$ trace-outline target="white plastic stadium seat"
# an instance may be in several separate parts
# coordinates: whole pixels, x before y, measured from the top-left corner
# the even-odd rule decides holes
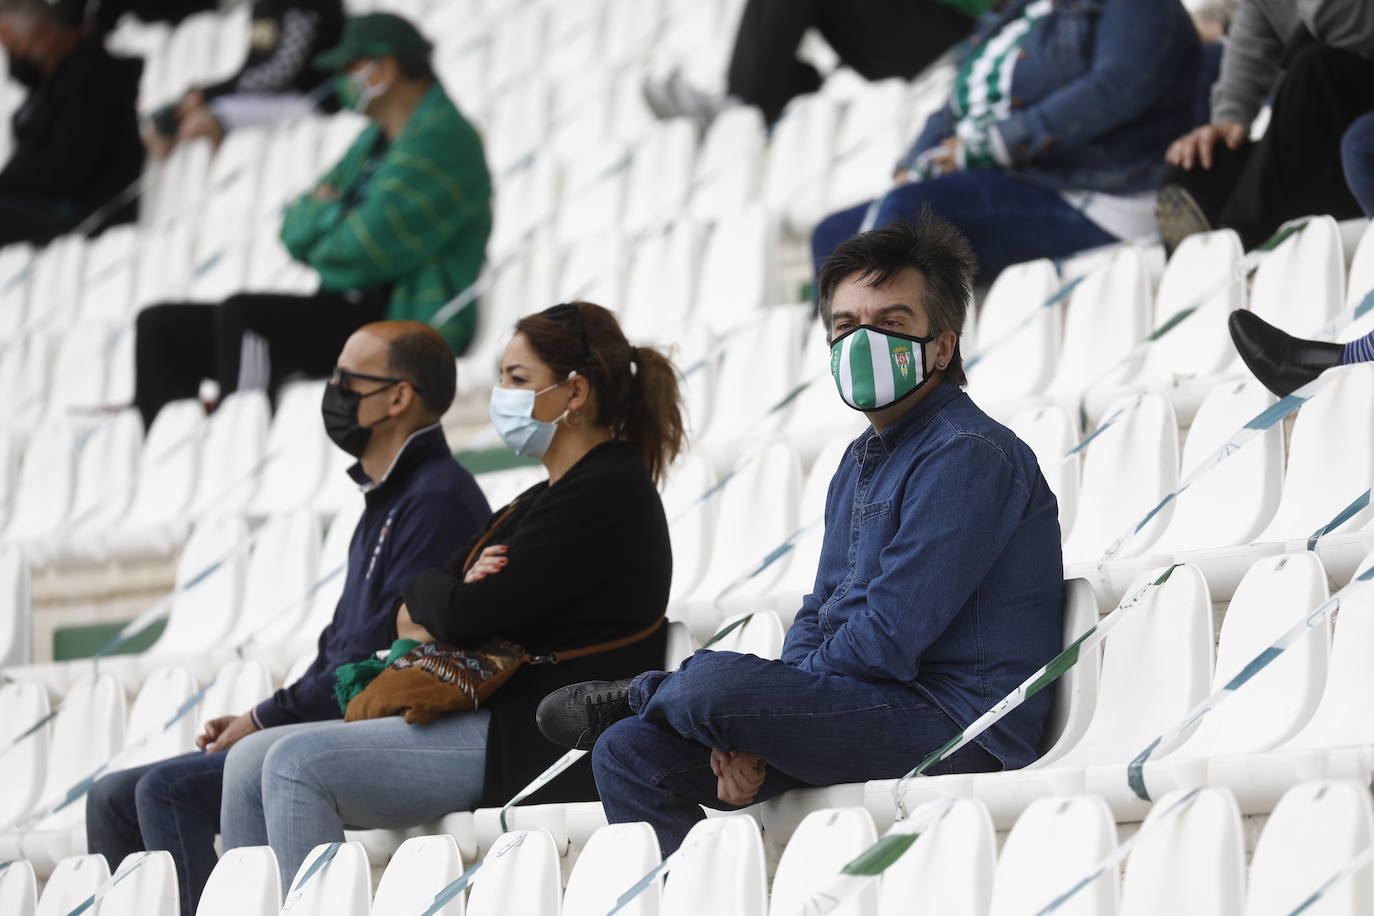
[[[514,831],[504,834],[495,841],[487,855],[470,897],[467,911],[470,916],[502,916],[509,913],[535,913],[558,916],[561,897],[561,878],[558,852],[551,834],[544,829]]]
[[[208,422],[196,494],[191,507],[192,517],[199,517],[209,513],[244,511],[252,500],[266,464],[285,457],[265,452],[265,445],[270,411],[265,393],[258,390],[233,392],[225,396]]]
[[[32,867],[25,859],[0,864],[0,911],[12,916],[34,916],[37,905],[37,881]]]
[[[98,562],[106,557],[105,534],[124,517],[134,496],[143,441],[142,422],[136,410],[125,410],[102,419],[89,435],[77,458],[73,501],[67,522],[49,539],[48,552],[56,562],[69,561]]]
[[[826,889],[845,866],[877,842],[877,833],[870,815],[862,807],[821,810],[808,815],[793,834],[782,855],[774,877],[770,902],[770,916],[792,916],[805,911],[807,902],[816,894]],[[855,897],[829,912],[839,916],[859,916],[873,911],[877,902],[877,883],[872,883]]]
[[[241,847],[228,850],[220,857],[203,890],[195,916],[277,916],[282,896],[278,861],[269,846]]]
[[[714,224],[702,255],[694,319],[715,334],[723,334],[761,319],[759,309],[773,301],[773,266],[775,257],[776,229],[765,209],[758,205],[743,207],[736,201],[728,216],[723,216]]]
[[[977,404],[996,415],[1010,416],[1029,399],[1041,394],[1050,383],[1058,360],[1063,318],[1062,304],[1043,306],[1061,288],[1061,280],[1052,261],[1044,259],[1010,266],[1000,273],[987,293],[980,314],[978,349],[975,354],[965,354],[970,396]]]
[[[198,689],[195,679],[185,667],[169,666],[152,671],[144,681],[130,711],[125,740],[125,749],[118,758],[118,769],[133,768],[191,751],[201,723],[193,708],[178,718],[178,714],[186,703],[193,698]]]
[[[67,802],[65,806],[42,818],[25,831],[20,842],[23,856],[31,861],[39,875],[46,875],[63,859],[85,849],[84,792],[76,794],[72,791],[113,758],[123,744],[126,713],[124,692],[118,682],[110,674],[92,674],[78,681],[66,696],[54,720],[44,787],[35,810],[40,812]],[[6,836],[0,839],[0,846],[8,846]]]
[[[701,145],[695,165],[694,177],[689,207],[693,218],[707,221],[724,218],[757,198],[761,190],[763,166],[766,147],[765,126],[760,112],[755,106],[738,106],[723,113],[713,121]]]
[[[7,667],[27,663],[30,658],[32,642],[31,582],[29,566],[22,552],[12,545],[0,546],[0,671]]]
[[[222,657],[242,644],[250,654],[266,658],[278,675],[284,672],[293,655],[277,651],[298,633],[301,624],[308,615],[310,590],[316,581],[321,537],[318,519],[310,509],[298,508],[268,519],[255,533],[246,571],[242,603],[233,629],[221,653]]]
[[[601,828],[591,836],[576,863],[569,878],[562,905],[562,916],[602,916],[613,908],[621,895],[661,862],[657,836],[647,823],[637,822],[611,825]],[[626,916],[654,916],[658,913],[662,891],[662,881],[656,881],[621,911]]]
[[[361,845],[355,842],[320,844],[313,848],[302,863],[293,880],[281,910],[282,916],[369,916],[371,895],[371,878],[366,854]],[[329,856],[328,861],[315,868],[316,860]]]
[[[169,403],[160,410],[147,434],[141,456],[136,492],[128,511],[108,536],[108,551],[114,558],[123,559],[170,555],[179,545],[179,522],[185,515],[195,491],[206,422],[204,408],[198,401],[189,399]]]
[[[765,165],[763,196],[768,205],[783,217],[789,229],[795,233],[807,233],[827,214],[825,198],[834,149],[837,139],[838,104],[821,94],[808,94],[794,98],[772,130]]]
[[[1144,786],[1156,799],[1170,789],[1205,785],[1209,757],[1226,754],[1252,754],[1274,749],[1301,731],[1317,708],[1326,679],[1330,628],[1322,622],[1305,639],[1282,654],[1201,721],[1190,739],[1174,752],[1146,763],[1143,769]],[[1224,616],[1219,637],[1212,689],[1220,689],[1243,671],[1247,665],[1308,612],[1321,605],[1327,598],[1326,573],[1315,554],[1303,553],[1262,559],[1245,575]],[[1125,768],[1117,764],[1092,767],[1087,774],[1087,789],[1108,798],[1118,816],[1143,813],[1143,803],[1128,789]]]
[[[1319,889],[1325,889],[1322,899],[1302,912],[1348,916],[1374,911],[1374,886],[1368,865],[1348,879],[1323,887],[1339,868],[1374,844],[1374,820],[1368,788],[1356,781],[1306,782],[1292,787],[1276,805],[1255,848],[1251,863],[1245,916],[1279,916],[1295,912]]]
[[[332,446],[319,424],[320,405],[324,384],[314,381],[288,383],[279,390],[277,409],[272,419],[266,443],[266,454],[275,456],[263,469],[260,484],[248,506],[249,517],[259,519],[300,506],[309,505],[320,488],[332,457]]]
[[[703,227],[687,219],[678,219],[660,233],[650,234],[641,241],[629,263],[625,280],[625,316],[621,324],[628,339],[636,345],[654,344],[668,345],[679,341],[684,326],[688,326],[697,302],[696,293],[705,234]],[[681,371],[686,369],[680,353],[670,354]]]
[[[710,647],[715,651],[728,651],[755,655],[764,659],[777,659],[780,655],[784,636],[782,627],[776,614],[770,610],[759,610],[732,616],[722,620],[717,632],[722,633],[739,621],[738,625]]]
[[[1081,454],[1069,452],[1080,440],[1077,421],[1066,408],[1055,404],[1030,408],[1018,413],[1010,419],[1007,425],[1035,453],[1042,472],[1058,504],[1061,538],[1067,539],[1072,530],[1077,511]]]
[[[913,912],[939,913],[943,916],[983,916],[988,912],[996,858],[996,841],[991,819],[985,807],[976,799],[948,799],[929,802],[915,810],[910,818],[893,826],[888,836],[916,832],[917,838],[904,854],[883,873],[877,911],[878,916],[900,916]]]
[[[626,231],[635,234],[657,229],[675,219],[683,212],[691,186],[693,166],[696,155],[696,127],[689,119],[679,118],[660,123],[653,126],[636,151],[627,180],[624,221]]]
[[[48,698],[42,686],[36,683],[17,681],[0,685],[0,784],[6,787],[0,795],[0,829],[12,826],[30,810],[39,797],[47,764],[51,726],[41,727],[17,744],[20,735],[48,715],[50,708]],[[0,852],[0,859],[10,858],[16,850],[12,845]]]
[[[134,852],[125,858],[112,877],[112,882],[99,901],[98,912],[104,916],[179,916],[179,902],[176,867],[170,853],[165,851]]]
[[[1141,839],[1126,861],[1119,916],[1152,916],[1163,913],[1204,915],[1241,912],[1245,895],[1245,841],[1239,812],[1234,797],[1224,789],[1204,788],[1186,807],[1173,810],[1162,823],[1156,823],[1185,795],[1181,790],[1160,797],[1141,826],[1152,833]]]
[[[679,458],[670,469],[662,490],[662,498],[665,515],[669,521],[669,532],[672,545],[673,568],[670,603],[682,598],[696,585],[710,560],[710,540],[716,502],[702,499],[715,483],[715,476],[709,463],[700,455],[686,455]]]
[[[79,438],[76,428],[64,418],[51,418],[37,429],[25,451],[10,521],[5,531],[5,539],[16,543],[41,545],[65,520],[71,503],[74,479],[74,470]]]
[[[1338,225],[1330,216],[1308,217],[1305,226],[1287,239],[1265,257],[1254,274],[1250,295],[1250,309],[1263,319],[1298,337],[1312,337],[1337,313],[1345,292],[1345,268]]]
[[[74,911],[111,876],[104,856],[97,855],[76,855],[66,858],[57,865],[48,879],[38,903],[37,916],[67,916]]]
[[[1178,559],[1202,566],[1218,599],[1228,598],[1247,569],[1260,557],[1282,552],[1291,541],[1305,548],[1307,539],[1332,520],[1374,481],[1374,441],[1366,433],[1374,418],[1374,364],[1360,364],[1327,370],[1336,376],[1333,382],[1301,407],[1293,423],[1282,495],[1273,518],[1250,544],[1179,553]],[[1333,532],[1357,531],[1374,518],[1374,505],[1357,512]]]
[[[848,406],[839,396],[830,367],[830,352],[827,334],[817,321],[808,326],[803,346],[797,384],[807,386],[795,396],[782,423],[783,433],[805,463],[815,461],[830,442],[839,436],[851,441],[863,432],[868,425],[866,414]]]
[[[1036,913],[1084,878],[1116,847],[1116,828],[1111,812],[1100,798],[1089,796],[1039,798],[1026,809],[1008,835],[996,867],[989,913],[993,916],[1023,916]],[[1055,911],[1066,916],[1110,916],[1116,912],[1118,869],[1110,868]]]
[[[396,850],[378,884],[371,911],[374,916],[408,916],[425,911],[438,893],[463,872],[463,861],[453,837],[440,835],[414,837],[407,840]],[[436,911],[436,916],[463,916],[465,899],[460,895]]]
[[[199,717],[201,722],[227,715],[241,715],[271,694],[273,685],[267,669],[259,661],[244,659],[230,662],[217,671],[202,700]]]
[[[730,815],[700,821],[689,831],[680,849],[690,849],[675,866],[663,894],[660,916],[695,916],[702,913],[731,913],[740,916],[763,916],[767,911],[767,894],[764,851],[757,821],[746,815]]]

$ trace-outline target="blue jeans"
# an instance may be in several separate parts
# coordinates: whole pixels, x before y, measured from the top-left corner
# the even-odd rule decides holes
[[[288,887],[310,850],[318,844],[344,840],[344,828],[404,828],[421,824],[453,811],[472,810],[483,788],[486,739],[490,715],[486,710],[449,714],[425,725],[409,725],[400,717],[354,722],[305,723],[269,729],[249,735],[231,749],[225,772],[221,822],[224,849],[269,844],[277,855],[284,889]]]
[[[598,789],[610,823],[646,821],[654,827],[664,856],[675,850],[694,824],[705,816],[698,806],[734,810],[717,798],[717,781],[709,765],[710,749],[749,751],[769,763],[766,778],[754,801],[763,801],[793,788],[898,777],[961,730],[957,724],[915,690],[895,683],[871,683],[838,676],[814,674],[782,662],[729,652],[700,650],[673,674],[657,671],[642,674],[631,683],[629,700],[635,715],[618,722],[603,734],[591,755]],[[931,771],[932,773],[1000,771],[1002,763],[976,744],[970,744]]]
[[[1366,216],[1374,219],[1374,111],[1360,116],[1346,129],[1341,142],[1341,154],[1343,170],[1347,185]]]
[[[960,229],[971,243],[978,260],[977,283],[990,283],[1007,265],[1047,257],[1061,257],[1118,240],[1069,205],[1058,193],[998,171],[962,171],[925,181],[893,187],[881,201],[874,226],[879,227],[900,219],[914,220],[925,206]],[[838,245],[858,232],[869,205],[864,204],[829,215],[818,224],[812,235],[813,259],[817,277],[824,261]]]
[[[145,850],[166,850],[172,854],[177,869],[182,914],[194,914],[203,888],[216,862],[214,839],[219,830],[221,788],[227,753],[209,754],[197,751],[146,766],[111,773],[96,782],[86,797],[86,815],[88,850],[105,856],[113,871],[128,854]]]

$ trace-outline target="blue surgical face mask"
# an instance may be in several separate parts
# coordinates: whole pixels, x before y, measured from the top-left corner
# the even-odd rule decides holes
[[[567,415],[568,410],[553,421],[539,421],[533,417],[535,399],[540,395],[561,386],[577,374],[573,370],[565,380],[538,391],[511,388],[493,387],[490,408],[491,422],[504,442],[516,455],[541,459],[547,450],[557,430],[558,423]]]

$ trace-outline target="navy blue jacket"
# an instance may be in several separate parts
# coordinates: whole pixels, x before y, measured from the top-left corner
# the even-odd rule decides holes
[[[1060,651],[1062,640],[1062,565],[1057,504],[1029,447],[982,412],[962,390],[946,381],[882,434],[868,430],[849,447],[830,485],[825,512],[825,530],[815,589],[805,599],[786,640],[781,660],[816,674],[840,675],[863,681],[907,684],[964,728]],[[1020,768],[1036,759],[1052,696],[1045,690],[975,740],[1008,768]]]
[[[1193,127],[1193,106],[1201,60],[1200,43],[1189,16],[1178,0],[1056,0],[1050,13],[1029,32],[1011,77],[1012,115],[996,124],[1011,160],[1011,172],[1034,183],[1058,190],[1092,190],[1108,193],[1143,192],[1157,188],[1165,172],[1164,153],[1170,143]],[[906,164],[954,133],[954,116],[949,103],[932,115],[905,160]],[[1020,17],[1032,0],[1017,0],[982,18],[967,47],[971,50],[1006,23]]]
[[[484,528],[491,513],[486,500],[471,473],[455,462],[438,423],[412,434],[387,472],[376,484],[369,480],[357,464],[348,472],[364,491],[366,507],[351,540],[344,588],[331,623],[320,633],[317,657],[300,680],[279,690],[253,710],[253,717],[260,727],[342,718],[333,690],[335,669],[341,664],[363,660],[388,645],[392,618],[403,588],[424,570],[443,565],[459,547],[470,542]]]

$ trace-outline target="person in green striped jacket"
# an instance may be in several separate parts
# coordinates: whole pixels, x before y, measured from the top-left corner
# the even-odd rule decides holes
[[[344,106],[366,115],[370,121],[339,162],[285,211],[280,237],[292,258],[317,272],[321,283],[315,295],[239,294],[209,308],[199,304],[161,304],[144,309],[137,319],[135,400],[147,426],[167,401],[197,396],[203,379],[217,380],[220,395],[247,388],[272,388],[291,374],[327,377],[342,343],[360,326],[382,319],[421,321],[436,327],[456,354],[463,354],[476,330],[476,308],[444,309],[478,278],[491,228],[491,183],[480,136],[447,95],[430,65],[431,46],[411,23],[394,14],[378,13],[350,18],[339,45],[315,59],[317,66],[337,74],[334,87]]]

